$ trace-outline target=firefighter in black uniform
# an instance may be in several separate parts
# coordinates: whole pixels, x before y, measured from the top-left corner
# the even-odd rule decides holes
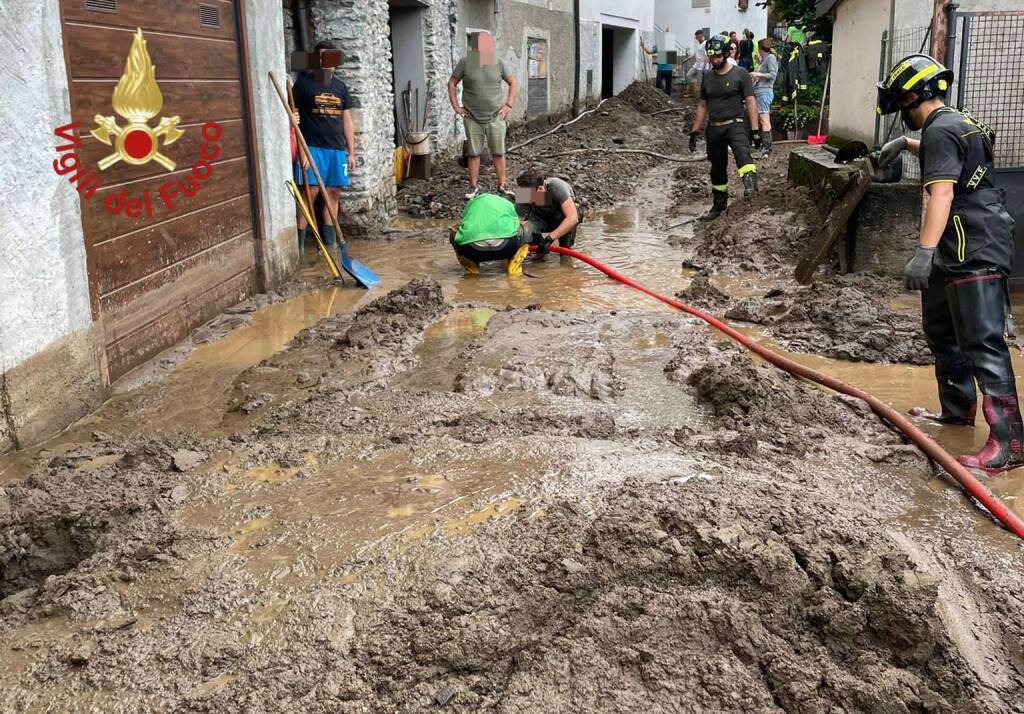
[[[689,148],[692,153],[696,151],[697,138],[706,118],[709,122],[706,134],[707,156],[712,165],[710,171],[713,201],[712,207],[700,216],[700,220],[712,220],[726,209],[728,202],[728,152],[731,148],[744,188],[744,194],[749,195],[757,191],[756,168],[751,156],[751,146],[759,149],[761,141],[756,103],[750,78],[746,70],[738,66],[730,66],[727,62],[729,43],[726,38],[715,36],[707,41],[705,47],[712,67],[703,74],[698,106],[690,137]]]
[[[933,414],[919,408],[911,413],[943,423],[973,425],[976,414],[976,383],[983,396],[983,413],[991,433],[979,453],[958,458],[966,467],[997,473],[1024,465],[1024,435],[1013,369],[1004,336],[1007,299],[1007,277],[1013,265],[1013,221],[1007,212],[1004,191],[996,187],[991,132],[968,115],[945,106],[944,101],[954,74],[927,55],[915,54],[904,58],[878,86],[878,110],[882,115],[900,111],[907,128],[922,131],[921,141],[901,137],[884,145],[878,163],[883,167],[900,159],[903,149],[918,155],[928,202],[916,252],[905,268],[905,287],[922,291],[923,329],[934,357],[941,413]]]

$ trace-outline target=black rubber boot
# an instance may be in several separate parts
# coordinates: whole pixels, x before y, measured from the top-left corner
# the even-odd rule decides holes
[[[936,414],[923,407],[915,407],[909,411],[911,415],[944,424],[971,426],[975,425],[977,403],[975,382],[968,365],[962,360],[954,364],[936,364],[935,371],[941,413]]]
[[[300,259],[304,257],[306,238],[308,228],[298,228],[297,231],[298,246],[300,255]]]
[[[1022,423],[1012,364],[1003,333],[1005,326],[1005,276],[1001,273],[986,273],[950,280],[946,285],[946,297],[950,307],[959,346],[983,395],[983,413],[990,428],[988,440],[979,453],[960,457],[959,461],[967,467],[997,474],[1024,464],[1024,427]]]
[[[769,130],[761,130],[762,144],[762,149],[760,158],[765,159],[770,155],[772,146],[772,132]]]
[[[713,201],[712,206],[698,217],[698,220],[705,221],[712,220],[720,215],[726,210],[728,203],[728,192],[713,190],[712,193]]]
[[[741,178],[744,186],[744,196],[748,197],[757,192],[757,175],[756,171],[750,171]]]
[[[1024,466],[1024,433],[1017,394],[1013,383],[999,386],[1005,394],[984,394],[983,399],[983,414],[990,429],[989,435],[982,449],[977,454],[960,456],[957,460],[967,468],[981,470],[990,474],[994,474]]]

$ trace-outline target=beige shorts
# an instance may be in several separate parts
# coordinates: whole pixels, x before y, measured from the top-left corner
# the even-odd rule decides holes
[[[490,150],[492,156],[501,156],[505,155],[506,122],[497,116],[489,122],[483,123],[477,121],[467,114],[464,118],[464,125],[468,141],[468,155],[473,156],[481,155],[485,141]]]

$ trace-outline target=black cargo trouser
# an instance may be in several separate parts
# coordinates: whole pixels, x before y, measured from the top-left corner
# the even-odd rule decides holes
[[[728,153],[731,148],[740,177],[757,170],[750,152],[750,133],[743,119],[737,119],[720,127],[710,123],[706,133],[707,157],[711,164],[710,174],[713,191],[728,193]]]

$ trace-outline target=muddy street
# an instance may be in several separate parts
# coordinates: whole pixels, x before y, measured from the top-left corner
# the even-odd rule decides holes
[[[862,404],[777,371],[696,320],[556,254],[528,260],[519,278],[491,264],[469,277],[454,259],[443,221],[406,216],[385,239],[351,246],[384,280],[370,292],[331,284],[308,265],[297,288],[244,304],[200,329],[189,342],[123,379],[111,400],[50,441],[0,458],[0,711],[201,712],[528,711],[887,712],[1024,712],[1024,551],[1015,536],[1000,528],[919,452]],[[766,189],[708,224],[682,223],[706,207],[707,164],[652,162],[636,169],[628,196],[587,214],[576,248],[653,289],[707,309],[795,359],[871,392],[900,410],[936,401],[918,305],[889,277],[823,274],[807,288],[791,279],[795,248],[821,219],[813,200],[784,186],[785,145],[762,168]],[[1017,470],[985,480],[1012,510],[1024,516],[1024,472]],[[955,453],[984,441],[985,430],[920,424]],[[684,116],[654,126],[677,132],[683,150]]]

